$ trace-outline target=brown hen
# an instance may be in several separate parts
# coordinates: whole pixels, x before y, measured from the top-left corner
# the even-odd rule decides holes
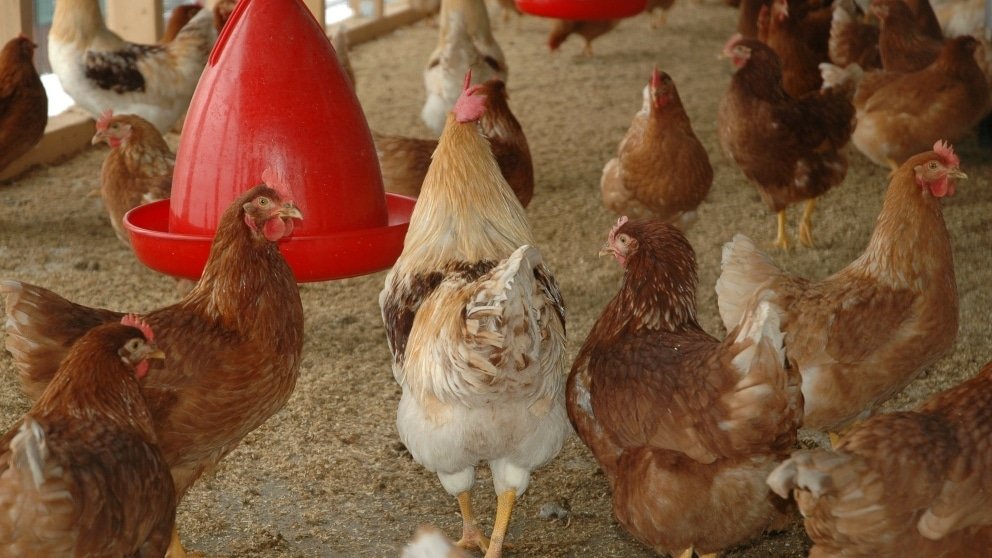
[[[847,160],[841,150],[850,139],[854,112],[850,99],[855,85],[850,81],[796,98],[789,96],[782,87],[782,66],[776,53],[759,41],[735,36],[725,45],[724,53],[738,68],[720,105],[718,117],[718,133],[724,150],[757,188],[763,200],[779,217],[775,246],[788,249],[789,243],[785,228],[785,207],[806,200],[806,206],[799,230],[800,242],[807,246],[813,245],[811,218],[816,198],[843,181],[847,171]]]
[[[140,321],[126,318],[123,323],[107,323],[91,329],[72,345],[47,388],[26,414],[0,441],[0,555],[7,557],[109,556],[162,556],[168,547],[175,516],[175,493],[169,469],[157,445],[152,420],[137,381],[148,372],[148,359],[164,357],[153,342],[153,332]]]
[[[167,354],[163,367],[154,370],[142,391],[148,401],[163,454],[171,470],[179,500],[204,472],[212,469],[250,432],[285,405],[296,383],[303,340],[303,311],[296,282],[276,243],[293,232],[293,220],[302,218],[286,187],[272,188],[263,184],[253,188],[232,203],[221,218],[202,277],[195,287],[179,302],[144,315],[156,334],[156,342]],[[0,282],[0,293],[6,296],[6,348],[11,352],[25,393],[34,400],[46,388],[71,343],[96,325],[121,319],[121,313],[77,305],[41,287],[10,280]],[[182,551],[176,534],[173,551]]]
[[[880,21],[879,49],[883,70],[903,73],[917,71],[931,64],[939,55],[944,41],[942,37],[934,38],[918,28],[913,14],[908,5],[901,0],[874,0],[871,9]]]
[[[804,426],[812,429],[836,431],[857,418],[864,418],[952,348],[958,331],[958,302],[950,237],[942,217],[941,198],[954,194],[956,179],[966,176],[959,170],[957,157],[947,144],[938,143],[933,150],[914,156],[892,174],[876,225],[865,251],[849,265],[823,280],[813,281],[783,272],[744,235],[738,235],[723,248],[722,273],[716,285],[719,309],[726,328],[734,328],[757,290],[785,309],[782,327],[788,337],[789,356],[797,361],[803,380],[805,403]]]
[[[854,145],[875,163],[894,169],[909,157],[927,149],[938,139],[957,141],[964,137],[987,112],[990,100],[989,85],[974,56],[980,45],[976,39],[967,36],[951,39],[945,43],[938,58],[924,69],[911,73],[870,72],[860,81],[854,101],[857,123],[852,138]]]
[[[117,238],[126,245],[130,245],[129,237],[123,226],[123,217],[126,212],[137,206],[170,197],[175,158],[161,134],[150,122],[137,115],[114,115],[109,109],[96,122],[96,132],[90,143],[94,144],[105,142],[112,148],[102,164],[100,193]]]
[[[7,42],[0,52],[0,174],[12,162],[33,148],[42,139],[47,123],[48,98],[43,85],[33,63],[33,56],[36,45],[29,39],[22,35]]]
[[[573,20],[555,19],[548,37],[548,47],[553,52],[557,51],[561,44],[572,34],[577,34],[583,38],[585,42],[582,54],[587,57],[593,56],[592,41],[610,31],[619,24],[620,20]]]
[[[770,475],[767,483],[784,498],[793,493],[804,515],[807,532],[814,543],[810,558],[838,557],[923,556],[930,558],[968,558],[987,554],[992,545],[992,367],[990,361],[973,379],[940,393],[912,410],[876,416],[852,429],[833,450],[820,449],[797,452]]]
[[[650,82],[644,89],[642,110],[636,114],[628,131],[619,145],[617,157],[610,160],[604,167],[600,185],[604,205],[613,212],[637,218],[652,216],[685,229],[697,218],[696,209],[709,192],[713,178],[713,171],[706,151],[695,135],[674,83],[669,75],[655,68]]]
[[[803,405],[797,369],[787,363],[779,324],[781,308],[759,299],[722,341],[707,334],[697,323],[695,297],[697,282],[695,255],[689,243],[675,227],[657,221],[629,222],[621,218],[611,232],[603,253],[611,253],[625,270],[623,283],[593,327],[573,364],[567,387],[568,412],[573,425],[604,471],[613,492],[613,509],[622,527],[660,554],[689,557],[694,549],[701,553],[716,552],[760,535],[764,530],[784,528],[791,516],[787,502],[772,495],[763,481],[769,472],[794,449]]]

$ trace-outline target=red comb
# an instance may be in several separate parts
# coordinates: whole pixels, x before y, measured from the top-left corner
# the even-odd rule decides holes
[[[484,87],[481,85],[475,85],[466,88],[457,100],[453,109],[454,115],[459,123],[473,122],[479,120],[486,109],[486,100],[487,96],[482,94],[476,94]]]
[[[621,227],[628,222],[628,216],[621,216],[611,230],[608,237],[609,244],[613,244],[615,240],[616,234]]]
[[[472,73],[472,71],[470,67],[466,73],[463,84],[463,90],[468,90],[468,89],[471,83]]]
[[[99,131],[106,131],[114,115],[113,110],[108,108],[99,117],[96,122],[96,129]]]
[[[651,81],[651,85],[653,89],[659,89],[661,81],[661,77],[660,72],[656,64],[653,69]]]
[[[121,320],[122,325],[133,327],[140,330],[148,342],[154,342],[154,335],[152,329],[143,318],[135,314],[126,314]]]
[[[282,179],[278,172],[271,167],[267,167],[262,174],[262,181],[277,192],[283,200],[285,202],[292,201],[292,192],[289,186],[284,179]]]
[[[939,140],[933,145],[933,150],[941,159],[945,166],[952,166],[957,167],[959,164],[959,157],[954,153],[953,148],[950,144],[943,140]]]

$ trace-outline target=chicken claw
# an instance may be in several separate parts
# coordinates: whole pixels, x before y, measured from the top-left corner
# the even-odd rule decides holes
[[[205,554],[201,552],[187,552],[182,545],[177,529],[174,526],[172,533],[172,540],[166,553],[164,558],[206,558]]]
[[[779,211],[777,215],[777,237],[773,244],[777,248],[788,250],[790,246],[788,236],[786,232],[786,216],[784,208],[783,210]]]
[[[472,549],[478,547],[481,551],[486,552],[490,545],[490,540],[483,535],[477,524],[471,504],[471,497],[470,492],[466,491],[458,494],[458,500],[461,513],[463,520],[463,533],[461,539],[455,543],[459,548],[468,549]]]

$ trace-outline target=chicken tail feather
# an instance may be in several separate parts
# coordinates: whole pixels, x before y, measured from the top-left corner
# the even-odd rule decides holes
[[[10,448],[13,467],[25,474],[29,473],[35,488],[41,488],[45,478],[44,472],[46,460],[49,454],[44,431],[40,425],[31,416],[26,416],[18,432],[10,442]]]
[[[778,267],[763,253],[759,250],[752,240],[745,235],[737,234],[732,240],[723,246],[721,265],[722,272],[715,287],[720,315],[727,330],[732,330],[740,324],[755,292],[768,280],[782,274]]]
[[[30,399],[36,400],[54,375],[59,365],[73,342],[91,328],[102,323],[120,320],[123,314],[107,310],[90,308],[73,303],[46,289],[18,281],[0,280],[0,294],[5,300],[5,343],[19,372],[23,390]]]

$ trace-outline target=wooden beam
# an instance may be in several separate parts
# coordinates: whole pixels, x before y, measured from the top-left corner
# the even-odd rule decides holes
[[[348,42],[351,47],[361,43],[376,39],[397,29],[425,18],[427,14],[411,8],[403,8],[396,11],[387,11],[386,15],[378,19],[360,18],[351,19],[346,22],[348,26]]]
[[[385,7],[384,0],[373,0],[373,18],[382,18],[385,14]]]
[[[309,8],[311,12],[315,17],[318,22],[326,31],[326,5],[325,0],[303,0],[305,5]]]
[[[94,120],[83,110],[74,107],[56,116],[49,117],[44,137],[33,149],[12,162],[0,173],[0,182],[6,181],[37,165],[44,164],[53,164],[68,158],[89,146],[95,130]]]
[[[0,47],[8,41],[22,33],[33,39],[34,4],[33,0],[3,0],[0,4]]]
[[[162,16],[163,8],[163,0],[107,0],[107,12],[105,16],[107,26],[128,41],[147,44],[156,43],[164,31],[164,24]]]

